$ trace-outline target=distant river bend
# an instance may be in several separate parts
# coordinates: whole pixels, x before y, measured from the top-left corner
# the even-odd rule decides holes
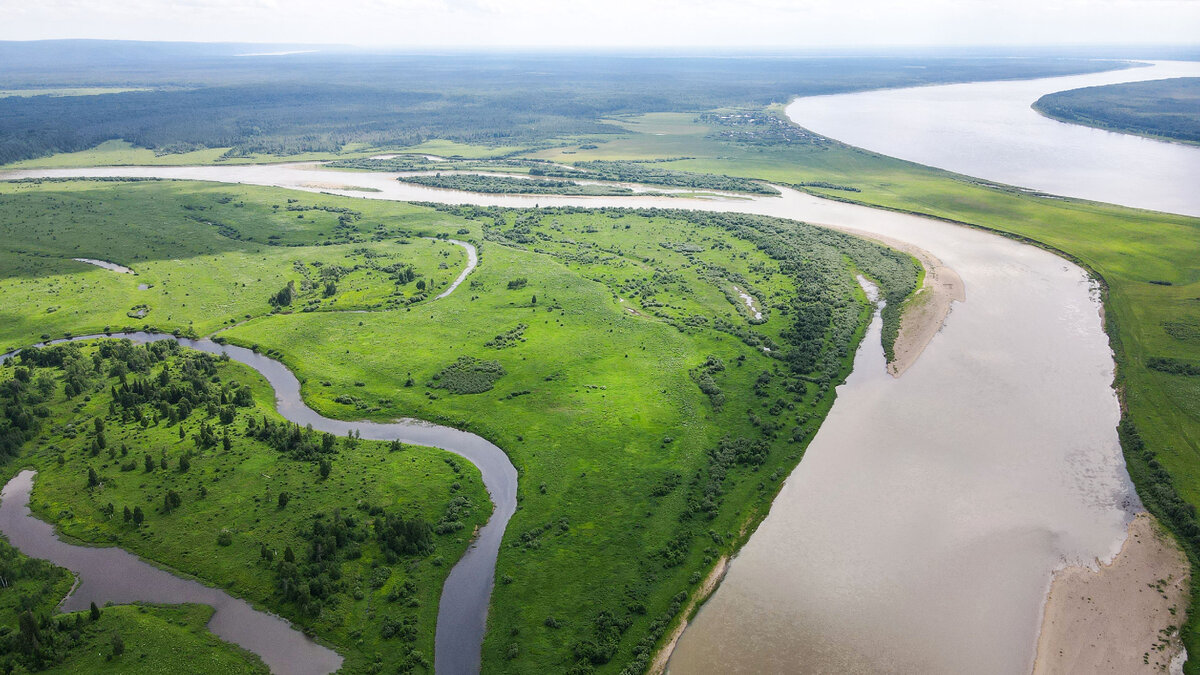
[[[1200,76],[1200,62],[1160,61],[1149,66],[1071,76],[916,87],[798,98],[785,109],[790,120],[815,132],[864,149],[979,178],[1059,195],[1200,217],[1200,147],[1159,140],[1057,121],[1041,115],[1030,107],[1042,95],[1070,89],[1145,80]]]

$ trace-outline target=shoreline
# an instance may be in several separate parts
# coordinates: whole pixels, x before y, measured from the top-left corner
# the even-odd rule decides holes
[[[702,583],[698,591],[681,612],[682,618],[663,645],[657,652],[647,671],[647,675],[663,675],[678,641],[682,636],[696,610],[703,605],[717,588],[728,572],[731,556],[727,555],[720,558],[712,570]]]
[[[1096,570],[1086,566],[1070,566],[1054,572],[1044,608],[1032,672],[1036,675],[1077,672],[1130,674],[1166,672],[1184,651],[1178,628],[1185,622],[1188,603],[1190,564],[1178,546],[1149,513],[1141,512],[1129,523],[1127,538],[1112,562],[1099,564]]]
[[[923,285],[906,300],[902,311],[901,322],[894,346],[894,357],[887,365],[888,372],[897,379],[915,363],[936,334],[941,330],[954,302],[966,302],[965,285],[958,273],[928,251],[906,242],[852,228],[826,224],[820,225],[860,238],[869,240],[910,255],[917,259],[925,270]]]

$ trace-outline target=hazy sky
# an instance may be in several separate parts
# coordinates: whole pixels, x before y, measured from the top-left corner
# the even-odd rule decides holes
[[[441,46],[649,47],[706,46],[795,48],[841,46],[1085,44],[1194,44],[1200,41],[1200,0],[459,0],[0,0],[0,39],[93,38],[212,41],[329,43],[424,47]]]

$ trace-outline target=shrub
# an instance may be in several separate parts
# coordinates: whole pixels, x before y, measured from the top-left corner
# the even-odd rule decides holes
[[[498,361],[484,361],[468,356],[463,356],[435,375],[433,387],[444,389],[457,394],[472,394],[481,393],[491,390],[497,380],[505,374],[505,370]]]

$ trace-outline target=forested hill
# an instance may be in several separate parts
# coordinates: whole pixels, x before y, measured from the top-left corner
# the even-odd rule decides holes
[[[262,153],[332,152],[350,143],[403,146],[435,138],[490,145],[529,145],[570,136],[601,137],[621,130],[599,119],[629,113],[708,110],[726,106],[759,106],[796,96],[961,81],[1038,77],[1111,69],[1125,63],[1077,58],[853,57],[753,57],[637,56],[606,54],[396,54],[328,47],[107,42],[101,41],[0,42],[0,90],[24,90],[24,95],[0,98],[0,163],[86,149],[118,137],[165,154],[201,148],[232,148],[231,156]],[[75,86],[149,89],[80,97],[61,95]],[[28,96],[53,88],[60,95]]]
[[[1054,93],[1041,97],[1033,107],[1046,116],[1062,121],[1124,132],[1164,138],[1191,143],[1200,143],[1200,78],[1175,78],[1083,88]]]

